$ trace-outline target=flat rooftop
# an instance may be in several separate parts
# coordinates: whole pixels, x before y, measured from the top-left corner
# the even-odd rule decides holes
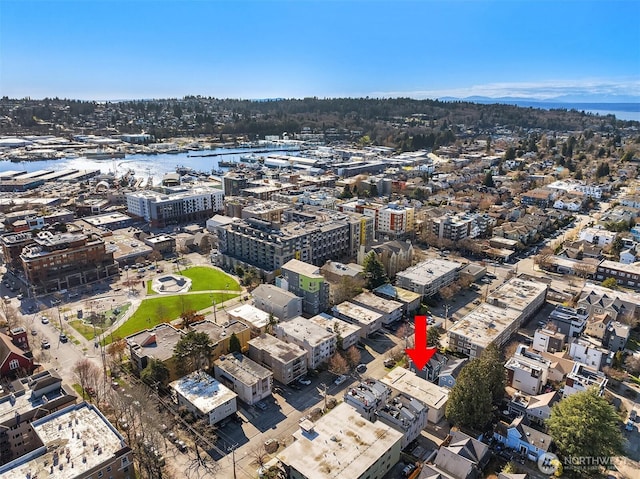
[[[319,273],[319,267],[313,265],[296,259],[292,259],[283,265],[281,269],[285,270],[289,270],[296,273],[309,277],[322,277]]]
[[[83,220],[88,223],[95,227],[108,226],[115,223],[119,223],[125,221],[132,221],[132,218],[122,213],[115,212],[113,213],[108,213],[97,215],[85,217],[84,216]]]
[[[268,334],[262,334],[261,336],[254,338],[249,341],[249,345],[266,352],[273,358],[282,363],[288,363],[301,357],[305,357],[308,352],[296,344],[292,343],[288,343]]]
[[[165,361],[173,357],[175,346],[182,336],[182,332],[174,328],[167,323],[163,323],[150,330],[145,330],[127,337],[126,340],[128,344],[136,349],[138,355],[143,357],[147,356],[158,360]]]
[[[420,401],[429,407],[439,410],[444,407],[448,399],[450,390],[446,389],[419,377],[412,371],[399,367],[391,370],[380,381],[393,389],[412,397]]]
[[[382,314],[372,310],[347,301],[334,306],[335,311],[342,315],[352,319],[357,322],[363,324],[371,324],[382,319]]]
[[[269,318],[269,313],[265,312],[254,306],[249,304],[242,304],[242,305],[227,311],[228,316],[237,320],[245,322],[250,324],[254,327],[258,329],[264,328],[268,324]]]
[[[242,354],[230,354],[225,356],[221,356],[215,363],[216,367],[226,372],[239,381],[246,385],[254,384],[261,380],[272,376],[272,372]]]
[[[472,343],[482,347],[486,347],[492,342],[515,321],[520,317],[520,312],[515,309],[501,307],[486,303],[482,303],[449,328],[449,334],[456,334],[465,337]]]
[[[238,334],[243,331],[248,329],[247,325],[239,321],[235,320],[229,322],[225,320],[224,324],[215,323],[212,319],[213,317],[213,313],[203,320],[190,325],[191,329],[200,332],[206,333],[210,338],[213,344],[230,336],[234,333]]]
[[[348,337],[353,334],[360,335],[361,327],[325,313],[321,313],[310,318],[309,320],[319,326],[324,328],[329,331],[335,332],[344,338]]]
[[[459,269],[462,265],[459,263],[451,261],[439,259],[429,259],[406,269],[404,271],[397,273],[397,276],[407,278],[416,284],[430,284],[437,279],[441,277],[454,272]]]
[[[503,284],[497,289],[488,295],[486,302],[492,303],[496,301],[518,311],[522,311],[528,307],[531,303],[542,295],[546,294],[547,288],[546,284],[534,281],[530,281],[519,278],[513,278]]]
[[[70,479],[78,477],[85,477],[90,470],[99,465],[109,461],[126,446],[124,439],[100,412],[96,407],[86,403],[81,403],[63,409],[32,423],[33,430],[43,445],[31,452],[5,465],[0,467],[0,476],[4,479],[46,478],[53,479]],[[51,467],[55,460],[60,466]],[[65,451],[68,451],[69,462],[67,462]]]
[[[237,394],[219,382],[213,377],[202,371],[197,371],[190,374],[170,383],[169,386],[199,410],[203,414],[207,414],[214,410],[221,405],[236,398]]]
[[[292,467],[309,478],[318,479],[353,478],[359,477],[395,445],[400,442],[404,435],[379,421],[372,423],[362,418],[356,410],[346,403],[341,403],[314,423],[312,431],[306,432],[299,430],[293,434],[296,441],[277,455],[282,462]]]
[[[366,307],[385,314],[390,314],[398,310],[402,309],[402,304],[393,300],[389,300],[376,295],[371,292],[363,292],[352,299],[351,301],[365,305]]]
[[[284,332],[287,336],[294,338],[301,342],[305,342],[313,346],[319,345],[326,341],[330,340],[337,335],[336,333],[327,331],[328,330],[300,316],[298,316],[288,321],[279,323],[275,326],[276,332],[280,331]]]
[[[420,299],[421,295],[412,291],[387,283],[375,289],[374,291],[389,297],[395,297],[399,301],[403,303],[412,303],[412,302]]]

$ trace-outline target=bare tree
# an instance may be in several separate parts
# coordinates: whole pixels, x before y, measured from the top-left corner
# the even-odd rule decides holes
[[[102,373],[101,369],[89,359],[85,358],[76,362],[73,368],[73,372],[78,381],[82,391],[83,400],[85,397],[85,393],[91,390],[95,390],[95,386],[99,380]]]
[[[626,359],[625,364],[625,366],[628,372],[635,375],[639,375],[640,373],[640,355],[631,355]]]
[[[345,354],[346,358],[345,358],[350,367],[354,367],[358,365],[360,362],[361,356],[360,351],[354,346],[352,346],[346,350]]]
[[[552,266],[554,253],[553,249],[549,247],[544,247],[534,258],[534,263],[538,265],[541,269],[546,270]]]
[[[268,454],[265,448],[264,443],[261,442],[253,448],[251,449],[250,454],[254,461],[253,462],[259,467],[264,466],[268,460]]]
[[[329,360],[328,366],[330,371],[335,374],[342,375],[349,371],[349,365],[347,361],[341,354],[336,352]]]

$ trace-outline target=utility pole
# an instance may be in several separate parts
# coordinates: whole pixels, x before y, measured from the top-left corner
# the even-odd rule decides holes
[[[233,479],[237,479],[236,470],[235,451],[236,447],[237,449],[238,444],[235,444],[229,447],[232,453],[233,475]]]
[[[448,315],[450,306],[448,303],[444,305],[445,313],[444,328],[445,333],[447,329],[447,327]]]

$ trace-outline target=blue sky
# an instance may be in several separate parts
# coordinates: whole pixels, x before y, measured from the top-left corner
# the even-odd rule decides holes
[[[189,94],[232,98],[403,96],[419,98],[483,96],[515,96],[540,99],[562,96],[591,100],[640,100],[640,1],[526,0],[424,0],[280,1],[100,0],[66,1],[0,0],[0,95],[16,98],[58,97],[101,100],[116,99],[180,97]]]

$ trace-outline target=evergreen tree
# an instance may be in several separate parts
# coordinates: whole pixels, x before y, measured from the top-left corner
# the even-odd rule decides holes
[[[191,330],[180,339],[174,348],[174,357],[176,361],[176,368],[179,373],[183,374],[187,374],[201,368],[208,368],[212,349],[213,349],[210,338],[206,333]]]
[[[483,364],[480,359],[475,358],[463,367],[450,393],[446,408],[446,417],[457,426],[466,427],[481,431],[492,418],[492,393],[483,370]]]
[[[559,450],[560,454],[566,457],[583,458],[587,457],[596,458],[611,457],[622,453],[624,440],[620,428],[620,420],[613,406],[609,404],[605,398],[599,395],[596,387],[585,391],[576,393],[555,404],[552,408],[550,417],[547,421],[548,430]],[[581,477],[585,477],[591,474],[596,475],[600,471],[580,470]]]
[[[236,332],[232,333],[229,339],[229,352],[232,353],[241,353],[241,342],[235,333]]]
[[[493,179],[492,173],[490,171],[486,173],[483,183],[484,186],[493,188],[495,185]]]
[[[499,349],[492,343],[485,349],[480,357],[483,372],[484,372],[488,387],[491,392],[493,401],[495,403],[500,403],[504,396],[505,392],[506,381],[504,365]]]
[[[167,367],[162,361],[155,359],[151,359],[148,363],[146,367],[142,370],[140,374],[140,378],[146,383],[152,386],[157,383],[165,384],[168,379],[169,379],[170,375],[169,369]]]
[[[380,286],[389,282],[384,266],[373,250],[364,258],[363,267],[366,279],[366,286],[370,291]]]

